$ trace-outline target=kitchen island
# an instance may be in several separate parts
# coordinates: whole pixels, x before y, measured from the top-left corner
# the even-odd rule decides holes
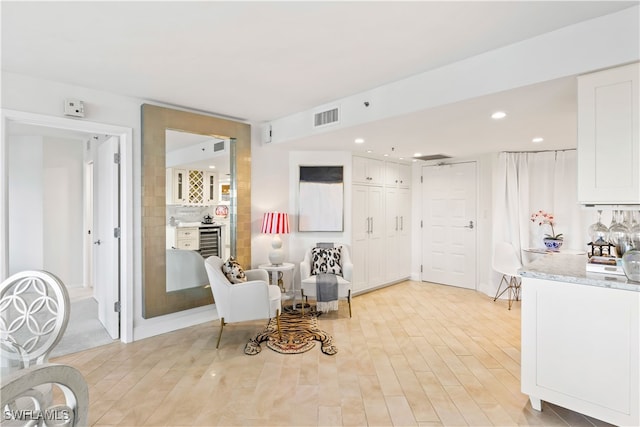
[[[620,276],[586,272],[587,256],[552,253],[524,266],[519,272],[522,278],[522,338],[521,391],[529,396],[533,409],[542,410],[542,401],[546,401],[613,424],[639,426],[640,422],[640,283],[628,281],[625,276]]]

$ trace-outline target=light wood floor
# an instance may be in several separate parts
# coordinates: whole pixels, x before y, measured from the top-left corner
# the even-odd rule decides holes
[[[500,425],[589,426],[607,424],[543,402],[543,412],[534,411],[520,389],[520,303],[508,311],[506,301],[493,302],[492,298],[474,291],[419,282],[403,282],[353,299],[353,318],[349,318],[346,303],[341,301],[340,312],[320,316],[318,325],[333,336],[338,349],[338,355],[328,356],[321,353],[319,344],[304,354],[284,355],[265,348],[256,356],[244,355],[243,350],[248,338],[263,328],[267,322],[252,322],[226,326],[219,350],[214,349],[220,325],[213,322],[128,344],[116,343],[51,360],[76,366],[87,378],[90,394],[90,421],[91,425],[158,426],[366,426]]]

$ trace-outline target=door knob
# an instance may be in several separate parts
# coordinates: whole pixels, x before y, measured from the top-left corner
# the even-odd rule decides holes
[[[473,221],[469,221],[469,225],[467,226],[463,226],[466,228],[472,229],[474,228],[474,224]]]
[[[101,244],[101,240],[99,239],[93,243],[96,245],[100,245]]]

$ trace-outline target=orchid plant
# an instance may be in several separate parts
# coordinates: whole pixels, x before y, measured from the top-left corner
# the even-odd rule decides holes
[[[540,227],[544,224],[548,224],[551,228],[551,234],[545,234],[546,237],[559,240],[563,240],[562,233],[556,235],[554,229],[555,219],[553,214],[540,210],[531,215],[531,221],[538,224]]]

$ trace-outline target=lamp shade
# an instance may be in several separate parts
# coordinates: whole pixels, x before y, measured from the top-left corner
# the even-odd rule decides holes
[[[287,213],[273,212],[264,213],[262,225],[261,232],[267,234],[290,234],[289,223],[289,218]]]

